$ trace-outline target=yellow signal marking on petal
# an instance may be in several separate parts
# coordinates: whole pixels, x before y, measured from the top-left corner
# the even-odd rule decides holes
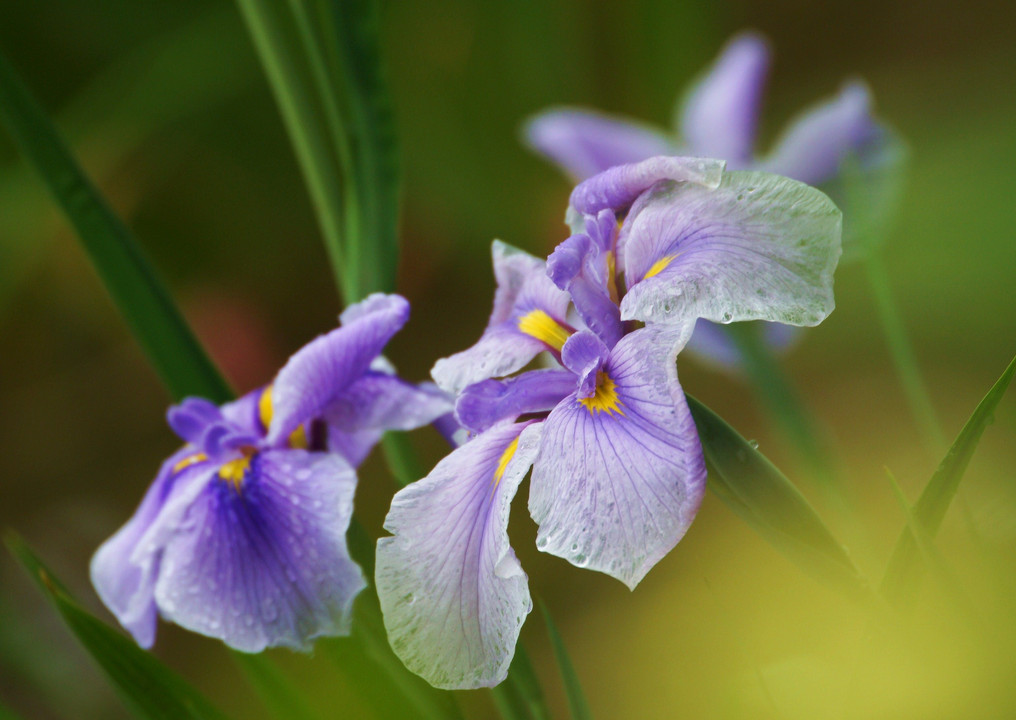
[[[172,468],[172,472],[176,473],[190,466],[208,460],[206,453],[195,453],[184,458],[176,463]]]
[[[544,311],[538,309],[531,311],[520,317],[517,324],[520,331],[533,337],[553,348],[559,352],[572,333]]]
[[[503,477],[509,463],[513,457],[517,449],[520,437],[516,437],[508,446],[504,451],[501,456],[493,476],[493,489],[497,488],[500,482]]]
[[[262,392],[258,401],[258,411],[261,424],[267,430],[271,422],[273,415],[272,392],[272,385],[268,385]]]
[[[611,301],[617,304],[619,299],[619,295],[616,280],[616,259],[615,252],[611,250],[606,253],[607,273],[607,281],[608,291]]]
[[[246,455],[242,457],[225,463],[220,468],[218,474],[221,479],[231,483],[236,491],[239,492],[245,475],[251,463],[251,456]]]
[[[677,256],[677,254],[666,256],[656,261],[645,274],[643,279],[652,277],[658,274],[668,266]]]
[[[584,398],[579,398],[578,401],[585,406],[591,415],[603,412],[610,414],[624,415],[616,390],[616,385],[606,372],[601,371],[597,373],[596,389],[592,397]]]
[[[298,449],[309,449],[309,440],[304,425],[300,424],[290,435],[288,439],[288,443],[291,448]]]

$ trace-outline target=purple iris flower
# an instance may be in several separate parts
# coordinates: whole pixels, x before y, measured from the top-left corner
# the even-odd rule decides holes
[[[186,444],[166,460],[133,517],[98,549],[91,562],[91,577],[101,599],[142,647],[152,646],[158,616],[199,633],[219,638],[235,649],[255,653],[271,645],[307,649],[315,637],[348,633],[353,600],[366,583],[359,567],[349,556],[345,536],[351,518],[357,466],[387,429],[413,429],[449,412],[452,403],[436,386],[415,386],[400,380],[378,354],[408,318],[409,304],[399,296],[378,294],[344,311],[340,327],[314,340],[292,356],[271,384],[220,407],[204,399],[188,398],[168,411],[169,425]]]
[[[432,374],[440,386],[457,393],[456,418],[473,436],[440,462],[427,477],[396,493],[377,551],[376,584],[392,647],[409,668],[440,688],[468,688],[496,684],[505,678],[520,628],[532,605],[527,580],[507,540],[508,509],[522,479],[533,466],[528,508],[538,526],[537,547],[579,566],[607,573],[632,588],[684,536],[703,498],[706,473],[700,442],[677,376],[676,359],[699,317],[722,322],[763,319],[814,325],[832,310],[832,272],[839,256],[840,212],[824,194],[797,181],[758,172],[723,172],[723,162],[692,158],[660,157],[607,170],[580,184],[572,194],[569,215],[574,234],[557,247],[546,262],[497,242],[492,250],[498,289],[488,326],[475,346],[436,363]],[[552,358],[551,366],[508,375],[525,368],[541,353]]]
[[[579,109],[552,109],[529,119],[524,132],[528,145],[563,168],[573,179],[582,180],[617,165],[639,162],[655,155],[686,155],[724,159],[731,170],[759,170],[783,175],[821,188],[846,209],[849,220],[843,239],[845,252],[852,253],[861,245],[860,239],[880,229],[888,218],[898,190],[899,170],[903,156],[902,144],[888,127],[874,119],[871,112],[872,98],[866,86],[858,81],[848,82],[837,95],[806,110],[790,123],[768,155],[756,154],[755,139],[771,56],[765,40],[754,33],[742,33],[731,39],[711,68],[688,91],[678,109],[676,137],[628,120]],[[736,366],[740,355],[724,332],[707,321],[699,321],[688,349],[723,366]],[[787,348],[798,336],[798,332],[785,326],[767,325],[763,330],[769,345],[777,349]]]

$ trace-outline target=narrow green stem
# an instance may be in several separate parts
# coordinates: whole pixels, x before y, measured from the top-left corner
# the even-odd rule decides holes
[[[910,410],[919,428],[928,450],[937,455],[946,445],[946,439],[921,374],[912,348],[903,325],[900,314],[891,293],[887,274],[878,248],[873,246],[865,256],[864,262],[880,322],[897,373],[901,381]]]
[[[342,243],[343,221],[343,186],[338,161],[334,154],[327,129],[322,120],[322,109],[315,96],[312,72],[306,64],[299,33],[286,9],[280,4],[271,0],[237,0],[269,80],[306,182],[331,261],[336,281],[349,301],[358,297],[345,288],[341,269],[345,263]]]
[[[826,444],[815,431],[817,424],[803,403],[796,389],[782,371],[764,340],[759,323],[736,323],[724,327],[741,355],[743,369],[760,400],[822,486],[828,490],[837,487],[837,474],[827,452]]]

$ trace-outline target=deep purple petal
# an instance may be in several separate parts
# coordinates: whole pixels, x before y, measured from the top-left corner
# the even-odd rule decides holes
[[[611,348],[623,334],[618,306],[611,298],[611,287],[607,284],[614,282],[611,258],[612,247],[605,251],[587,233],[572,236],[557,246],[546,262],[548,275],[558,287],[568,291],[576,309],[586,326],[600,337]],[[594,230],[597,221],[593,218]],[[611,215],[610,211],[603,211]]]
[[[199,633],[222,639],[228,646],[247,652],[258,652],[272,645],[307,650],[315,637],[348,634],[353,599],[366,584],[359,568],[349,557],[345,537],[351,515],[356,476],[351,467],[336,455],[292,450],[270,450],[255,456],[239,491],[225,481],[212,481],[191,503],[183,519],[168,529],[155,596],[161,614],[168,620]]]
[[[691,327],[654,325],[634,331],[618,342],[604,371],[614,385],[600,406],[608,409],[596,410],[575,396],[568,397],[548,416],[532,474],[529,509],[539,528],[537,543],[541,550],[566,559],[578,566],[605,572],[632,588],[684,535],[696,513],[705,490],[706,470],[698,436],[677,378],[675,359]]]
[[[734,37],[726,46],[712,67],[687,95],[683,104],[680,121],[681,135],[690,153],[701,156],[721,158],[727,161],[732,170],[746,168],[751,159],[759,113],[770,61],[770,53],[764,40],[758,35],[746,33]]]
[[[218,406],[204,398],[188,397],[178,404],[170,407],[167,413],[167,420],[173,432],[185,442],[195,444],[199,442],[208,426],[222,419],[222,415]]]
[[[675,154],[676,149],[672,142],[659,132],[630,121],[584,110],[570,109],[554,109],[542,113],[528,120],[523,129],[524,136],[529,146],[561,167],[574,179],[582,180],[614,166],[637,162],[653,156]]]
[[[141,540],[150,530],[174,496],[188,493],[184,488],[205,485],[217,468],[206,462],[193,462],[178,470],[178,465],[190,458],[195,458],[196,449],[191,446],[184,446],[163,463],[155,480],[147,491],[140,505],[126,524],[100,546],[90,562],[90,576],[94,587],[103,602],[142,647],[148,648],[154,643],[157,613],[153,593],[159,562],[158,547],[148,552],[138,552]]]
[[[566,370],[545,369],[532,371],[504,380],[489,379],[469,386],[458,397],[455,408],[456,416],[463,426],[475,432],[482,432],[502,420],[513,420],[524,414],[549,411],[563,398],[575,390],[577,380],[574,374]]]
[[[725,173],[722,185],[714,190],[691,184],[661,186],[640,198],[625,221],[618,244],[624,256],[628,291],[621,303],[621,319],[637,319],[646,322],[683,322],[700,317],[716,322],[766,320],[798,325],[814,325],[824,319],[834,307],[832,288],[833,272],[840,254],[840,212],[825,194],[796,181],[774,175],[752,172]]]
[[[364,374],[389,340],[408,321],[409,305],[401,296],[376,294],[347,309],[343,316],[347,321],[343,326],[313,340],[293,355],[277,375],[272,387],[273,412],[267,440],[272,445],[286,439],[301,424],[316,417]]]
[[[503,243],[495,241],[492,246],[495,275],[498,285],[495,295],[494,306],[487,328],[478,342],[468,349],[437,361],[431,373],[438,385],[446,391],[456,394],[469,385],[489,378],[507,375],[522,368],[548,346],[545,342],[522,331],[519,323],[522,318],[533,312],[543,312],[554,322],[560,324],[565,317],[569,301],[569,295],[556,287],[547,275],[544,261]]]
[[[586,331],[581,331],[572,336],[565,345],[562,351],[562,361],[566,368],[576,375],[578,379],[578,386],[577,397],[586,398],[592,396],[596,386],[597,375],[604,365],[610,354],[610,349],[593,333]]]
[[[871,113],[871,96],[866,86],[858,81],[845,86],[837,96],[805,111],[792,122],[776,145],[774,152],[758,164],[759,169],[787,176],[812,185],[819,185],[835,178],[848,155],[859,153],[878,139],[880,133],[879,128]]]
[[[594,176],[576,186],[570,197],[570,206],[573,210],[586,215],[596,215],[604,209],[622,212],[628,209],[638,196],[660,181],[667,180],[713,188],[720,184],[724,161],[702,158],[657,156],[632,164],[615,167]]]
[[[457,689],[496,685],[506,677],[521,625],[532,607],[526,576],[509,544],[507,531],[510,503],[535,454],[536,437],[521,424],[503,423],[476,437],[444,458],[428,476],[396,493],[384,527],[394,536],[380,539],[377,548],[376,585],[391,646],[407,667],[438,688]]]

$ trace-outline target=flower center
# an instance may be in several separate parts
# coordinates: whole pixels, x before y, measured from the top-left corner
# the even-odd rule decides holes
[[[258,410],[259,420],[266,433],[273,419],[272,385],[268,385],[262,392],[258,401]],[[309,449],[310,443],[305,427],[302,423],[290,435],[288,439],[288,443],[291,448],[298,449]]]
[[[224,463],[218,471],[219,478],[231,484],[235,490],[239,493],[246,474],[250,467],[252,458],[256,455],[257,451],[254,447],[246,446],[240,449],[244,456]]]
[[[520,331],[537,339],[560,352],[565,343],[572,333],[560,323],[543,310],[536,309],[529,312],[519,318],[517,324]]]
[[[603,412],[610,414],[624,415],[619,398],[616,391],[616,385],[606,372],[600,370],[597,374],[596,389],[592,396],[587,398],[579,398],[578,402],[585,406],[591,415]]]

